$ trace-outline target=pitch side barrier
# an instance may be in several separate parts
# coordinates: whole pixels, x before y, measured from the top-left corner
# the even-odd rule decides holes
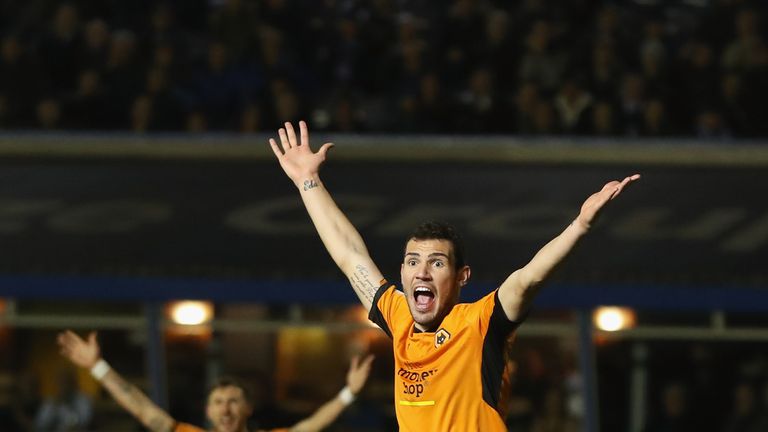
[[[540,298],[543,304],[581,306],[606,303],[677,308],[765,310],[768,305],[768,189],[768,146],[761,142],[661,141],[527,138],[519,137],[314,135],[313,143],[335,142],[323,180],[367,240],[371,254],[391,281],[399,278],[400,251],[406,234],[419,221],[435,218],[453,222],[465,236],[474,282],[464,294],[474,298],[494,287],[572,220],[585,197],[608,180],[639,172],[644,176],[627,197],[613,204]],[[354,297],[320,243],[289,180],[285,178],[266,143],[267,135],[184,135],[24,134],[0,135],[0,296],[129,298],[160,299],[183,297],[280,302],[287,295],[298,301],[354,302]]]

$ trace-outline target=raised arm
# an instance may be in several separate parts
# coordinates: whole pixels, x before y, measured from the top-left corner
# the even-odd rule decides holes
[[[347,406],[353,402],[356,396],[362,389],[369,375],[374,355],[368,355],[364,360],[360,361],[360,357],[356,356],[352,358],[350,368],[347,374],[347,385],[337,396],[323,405],[309,417],[303,420],[290,428],[290,432],[314,432],[321,431],[335,421]]]
[[[612,181],[608,183],[599,191],[593,194],[583,203],[580,213],[572,223],[560,234],[539,250],[530,262],[520,269],[511,274],[501,286],[498,293],[500,302],[509,320],[516,320],[526,311],[542,284],[564,259],[575,246],[580,238],[587,233],[596,216],[607,203],[618,196],[626,186],[640,178],[639,173],[625,178],[621,181]]]
[[[309,137],[306,122],[300,121],[300,139],[297,138],[294,128],[290,123],[286,123],[284,128],[279,129],[280,145],[273,138],[268,141],[282,168],[298,189],[310,217],[326,248],[337,265],[347,277],[366,310],[370,310],[374,296],[383,278],[381,273],[370,257],[364,242],[359,233],[339,208],[323,184],[319,176],[319,170],[333,144],[325,143],[317,152],[313,152],[309,144]]]
[[[96,333],[91,331],[86,341],[72,331],[68,330],[59,334],[57,338],[61,354],[77,366],[90,370],[93,375],[118,403],[122,407],[130,413],[147,428],[154,432],[171,432],[176,422],[172,417],[152,401],[136,387],[125,380],[100,357],[100,348],[96,339]]]

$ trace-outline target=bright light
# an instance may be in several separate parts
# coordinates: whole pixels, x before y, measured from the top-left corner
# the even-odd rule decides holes
[[[634,326],[635,322],[635,318],[634,311],[628,308],[614,307],[599,307],[594,313],[593,318],[594,322],[598,329],[611,332],[625,329]]]
[[[210,302],[198,301],[181,301],[172,304],[170,307],[170,313],[172,321],[177,324],[195,326],[211,321],[213,314],[213,308]]]

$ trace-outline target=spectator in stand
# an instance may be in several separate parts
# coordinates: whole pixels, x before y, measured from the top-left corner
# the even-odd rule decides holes
[[[181,105],[174,89],[170,88],[167,74],[165,69],[160,67],[151,67],[147,73],[145,89],[145,94],[151,98],[154,111],[151,124],[151,130],[164,131],[179,130],[181,123]]]
[[[428,133],[440,133],[450,129],[449,113],[452,108],[451,103],[445,95],[443,85],[440,76],[435,72],[428,72],[422,76],[419,82],[419,89],[418,98],[416,101],[416,121],[418,131]]]
[[[203,133],[208,130],[208,123],[204,113],[198,110],[195,110],[188,113],[186,117],[185,126],[185,131],[189,133],[196,134]]]
[[[498,132],[500,127],[503,123],[500,118],[500,114],[503,108],[500,101],[491,72],[486,68],[478,66],[470,75],[465,88],[460,91],[457,97],[457,110],[453,123],[463,132],[479,133],[486,132]]]
[[[36,102],[39,98],[39,93],[44,85],[44,79],[42,75],[43,68],[36,62],[27,48],[17,36],[9,35],[2,38],[0,42],[0,97],[3,101],[3,107],[2,120],[7,128],[25,128],[33,125],[35,116],[34,111]]]
[[[618,100],[619,79],[623,73],[622,66],[615,52],[615,46],[612,42],[602,41],[595,44],[592,50],[592,60],[590,70],[590,88],[592,93],[596,98],[612,102]]]
[[[40,57],[44,63],[44,67],[53,92],[70,91],[75,88],[77,76],[83,60],[81,56],[82,50],[82,40],[80,30],[80,24],[79,11],[73,3],[62,3],[56,9],[52,18],[49,30],[43,36],[39,45]]]
[[[718,89],[719,85],[719,70],[715,60],[715,56],[712,47],[701,41],[691,41],[684,45],[680,53],[680,66],[678,79],[680,84],[676,99],[680,105],[678,117],[681,123],[687,125],[686,129],[693,124],[696,112],[703,106],[711,106],[716,104],[719,99]]]
[[[239,131],[243,133],[254,133],[262,130],[262,123],[261,110],[255,103],[248,103],[243,109],[240,114],[240,126]]]
[[[35,416],[42,402],[38,377],[30,371],[23,371],[20,373],[14,373],[14,379],[10,389],[13,396],[9,402],[10,406],[11,424],[14,425],[2,430],[25,432],[33,432],[34,428]]]
[[[760,33],[757,12],[752,9],[744,9],[737,14],[735,25],[735,38],[731,40],[723,52],[722,57],[722,64],[727,70],[745,72],[754,67],[764,65],[766,60],[764,52],[765,48],[765,44]]]
[[[110,102],[108,106],[110,107],[108,127],[114,127],[126,130],[127,120],[130,116],[131,107],[135,99],[139,94],[143,84],[142,70],[138,62],[137,43],[135,34],[131,31],[123,29],[113,32],[104,73],[104,82],[107,89],[107,97]]]
[[[145,133],[149,132],[152,125],[152,119],[154,111],[152,99],[147,95],[141,95],[135,99],[131,111],[131,130],[136,133]]]
[[[98,18],[94,18],[86,23],[83,34],[84,39],[83,43],[82,54],[83,62],[78,66],[99,70],[103,69],[106,63],[109,50],[111,34],[108,24],[102,19]]]
[[[761,411],[759,401],[753,384],[746,382],[740,382],[733,390],[731,412],[720,432],[764,432],[768,426],[766,422],[766,413]]]
[[[580,430],[578,421],[569,414],[566,406],[563,389],[556,387],[551,387],[546,393],[544,397],[543,405],[537,414],[534,418],[532,423],[531,432],[576,432]]]
[[[653,137],[667,137],[673,134],[669,124],[665,105],[663,101],[659,99],[650,99],[645,105],[643,116],[643,125],[641,133],[642,136]]]
[[[698,114],[696,118],[695,129],[695,133],[698,138],[709,140],[724,140],[731,137],[730,131],[721,114],[714,108],[710,108],[704,107]]]
[[[59,375],[57,393],[54,397],[44,400],[37,412],[35,419],[35,432],[72,432],[88,430],[93,414],[93,404],[90,398],[81,391],[78,385],[76,376],[73,370],[64,370]]]
[[[533,133],[539,135],[554,135],[559,133],[558,123],[555,111],[551,103],[546,100],[541,99],[536,103],[533,115]]]
[[[626,136],[638,136],[642,129],[643,119],[643,115],[645,108],[645,90],[643,78],[639,74],[633,73],[628,73],[623,77],[621,96],[620,94],[621,126]]]
[[[724,117],[726,123],[730,125],[735,136],[740,137],[746,137],[753,136],[756,131],[751,127],[749,115],[746,106],[747,97],[744,92],[741,78],[738,74],[732,73],[722,76],[720,85]]]
[[[551,23],[541,20],[534,23],[526,38],[526,50],[520,62],[519,77],[523,81],[536,83],[542,91],[552,94],[557,88],[563,74],[566,61],[565,54],[554,48],[552,43],[553,31]]]
[[[532,134],[535,130],[534,123],[536,108],[540,101],[538,88],[533,82],[525,82],[518,89],[515,97],[514,132],[521,134]]]
[[[495,9],[488,12],[485,24],[485,39],[480,50],[480,62],[489,66],[491,72],[498,91],[500,95],[506,95],[513,91],[516,83],[507,77],[514,77],[517,69],[517,61],[520,56],[510,28],[510,18],[508,13],[501,9]]]
[[[640,5],[636,2],[578,2],[565,6],[539,0],[517,2],[454,0],[439,8],[425,1],[315,2],[228,0],[184,2],[140,2],[129,8],[119,2],[64,2],[51,9],[46,0],[27,2],[0,2],[0,36],[3,42],[0,71],[0,126],[7,128],[41,128],[34,110],[43,97],[62,101],[61,129],[80,129],[83,121],[70,121],[69,102],[82,92],[82,73],[93,70],[99,74],[101,98],[79,99],[79,113],[104,110],[102,117],[89,122],[88,129],[130,130],[133,104],[142,94],[149,94],[155,107],[151,130],[185,130],[184,112],[202,111],[211,130],[250,130],[241,117],[249,105],[258,106],[260,128],[272,129],[288,117],[278,118],[275,110],[320,113],[318,127],[325,130],[363,130],[372,132],[533,133],[534,104],[539,106],[539,130],[569,134],[592,133],[593,115],[562,99],[571,79],[583,77],[582,92],[614,106],[615,132],[631,137],[648,134],[644,121],[646,99],[663,103],[667,129],[687,137],[696,137],[701,107],[719,114],[733,137],[768,137],[768,122],[763,121],[764,94],[768,94],[768,45],[762,25],[768,8],[761,2],[718,0],[697,6],[683,6],[679,1]],[[549,126],[545,107],[538,98],[557,108],[556,119],[570,118]],[[336,108],[359,114],[338,116],[355,121],[330,121]],[[273,92],[273,81],[285,81],[293,92]],[[425,94],[430,86],[439,88],[438,107]],[[144,85],[148,75],[163,88],[157,94]],[[483,128],[489,117],[517,120]],[[490,95],[478,95],[477,87],[491,87]]]
[[[592,113],[592,125],[591,134],[598,136],[616,136],[620,134],[620,129],[618,128],[615,116],[615,109],[613,105],[605,101],[599,101],[594,106]]]
[[[560,90],[554,100],[554,106],[558,115],[558,125],[560,130],[567,134],[578,135],[588,134],[589,130],[589,121],[591,114],[593,99],[591,95],[586,91],[577,79],[566,79]]]
[[[37,126],[43,130],[48,131],[59,130],[61,127],[61,109],[59,101],[53,98],[45,98],[38,103],[36,108]]]
[[[249,96],[242,94],[242,87],[245,82],[237,66],[233,63],[225,46],[217,41],[208,45],[206,61],[194,75],[192,86],[190,90],[196,101],[196,105],[203,108],[211,128],[218,129],[232,129],[231,121],[236,117],[242,98]]]
[[[258,37],[258,26],[253,24],[259,21],[255,3],[242,0],[226,0],[211,13],[210,23],[211,38],[220,41],[226,48],[235,62],[242,62],[248,57],[254,55]]]
[[[96,69],[84,69],[80,74],[76,91],[64,97],[62,101],[62,110],[66,127],[78,130],[93,130],[104,129],[107,122],[107,119],[105,115],[108,111],[107,106],[107,100],[104,93],[101,76]]]
[[[651,419],[644,428],[644,432],[664,432],[668,431],[683,432],[695,432],[703,430],[700,425],[696,422],[696,414],[692,412],[689,406],[689,397],[687,387],[680,383],[669,383],[664,388],[661,395],[659,411],[656,414],[649,417]]]
[[[768,122],[763,121],[765,117],[764,110],[765,96],[768,92],[768,45],[760,29],[760,17],[756,10],[747,8],[738,12],[735,19],[735,38],[730,41],[722,54],[721,62],[724,69],[729,73],[737,73],[742,81],[744,88],[749,89],[743,101],[743,106],[746,113],[748,124],[749,135],[765,136],[768,132]]]
[[[444,81],[452,88],[459,88],[466,82],[473,69],[478,57],[478,30],[484,28],[484,16],[479,2],[472,0],[454,0],[449,7],[441,29],[442,34],[438,48],[441,55],[441,68],[443,72]]]

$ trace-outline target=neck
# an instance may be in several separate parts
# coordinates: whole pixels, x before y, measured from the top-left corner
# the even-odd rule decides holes
[[[428,327],[420,324],[418,323],[414,323],[414,328],[416,333],[430,332],[434,332],[437,328],[437,326],[432,326]]]

